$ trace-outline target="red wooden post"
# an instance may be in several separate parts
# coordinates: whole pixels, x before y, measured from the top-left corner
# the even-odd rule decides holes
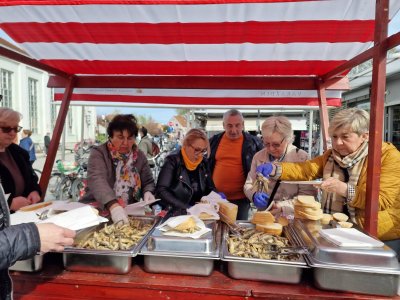
[[[60,109],[55,126],[52,137],[42,174],[40,181],[40,185],[42,192],[42,200],[44,199],[52,169],[56,156],[59,145],[60,139],[63,129],[68,111],[69,106],[72,94],[74,87],[75,80],[75,76],[71,76],[68,81],[66,87]]]
[[[368,165],[365,216],[365,230],[373,236],[377,236],[378,211],[381,167],[382,137],[383,125],[384,103],[386,80],[386,61],[387,49],[384,42],[387,37],[388,25],[388,0],[376,0],[375,33],[374,44],[372,81],[371,94],[371,117],[369,133]]]
[[[328,131],[329,123],[329,119],[327,109],[326,92],[325,87],[321,86],[323,85],[318,85],[318,90],[317,88],[318,93],[319,103],[321,128],[321,132],[323,140],[323,148],[325,152],[329,147],[328,146],[328,141],[330,140]]]

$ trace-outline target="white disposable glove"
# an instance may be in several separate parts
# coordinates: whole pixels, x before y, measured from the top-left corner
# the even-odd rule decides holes
[[[113,223],[117,224],[118,223],[129,224],[128,216],[124,208],[119,205],[118,205],[113,208],[112,208],[110,212]]]
[[[148,191],[144,193],[143,198],[144,202],[148,202],[156,200],[155,199],[154,195],[149,191]]]

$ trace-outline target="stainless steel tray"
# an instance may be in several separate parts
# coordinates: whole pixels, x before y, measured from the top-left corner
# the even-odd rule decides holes
[[[269,281],[285,283],[299,283],[301,279],[301,275],[304,269],[308,267],[303,257],[301,255],[297,260],[291,261],[283,261],[271,259],[245,258],[232,255],[228,250],[227,239],[229,236],[229,227],[224,226],[222,242],[222,253],[221,260],[226,261],[228,268],[228,273],[232,278],[241,279],[263,281]],[[296,240],[292,238],[290,231],[285,228],[284,229],[284,234],[293,246],[298,246]],[[254,225],[248,222],[242,221],[238,221],[237,224],[243,227],[254,227]]]
[[[322,264],[345,265],[365,268],[363,267],[377,268],[398,269],[399,265],[396,252],[387,246],[374,248],[351,248],[338,246],[332,243],[319,234],[319,229],[329,227],[329,225],[322,225],[317,221],[311,221],[295,219],[293,224],[295,233],[301,240],[310,250],[310,254],[309,257],[316,263]]]
[[[32,258],[24,260],[17,261],[14,265],[9,268],[9,270],[15,271],[32,272],[36,272],[41,270],[43,266],[43,254],[38,254],[40,255],[36,255]]]
[[[323,238],[319,236],[318,230],[311,231],[310,228],[315,229],[321,226],[318,222],[312,221],[305,221],[295,220],[293,228],[295,238],[297,238],[299,243],[304,243],[311,251],[304,257],[307,263],[313,270],[314,284],[319,288],[328,290],[352,292],[375,295],[393,296],[399,293],[400,281],[400,268],[394,251],[387,247],[368,249],[339,247]]]
[[[144,243],[146,242],[147,238],[159,221],[159,217],[149,216],[134,216],[133,219],[138,219],[147,224],[151,224],[152,226],[148,233],[134,246],[127,250],[96,250],[73,247],[69,247],[64,250],[63,257],[64,267],[70,271],[93,272],[119,274],[126,274],[131,270],[132,258],[136,256]],[[89,234],[102,228],[105,225],[99,224],[101,225],[80,231],[75,239],[75,244],[79,244],[82,239],[86,238]]]
[[[211,221],[213,222],[205,222],[208,227],[213,230],[199,239],[195,239],[178,237],[162,236],[161,232],[157,229],[154,230],[148,239],[148,241],[142,248],[139,254],[144,255],[144,267],[145,271],[153,273],[164,273],[189,275],[206,276],[210,275],[214,267],[214,261],[219,258],[221,239],[221,227],[219,222]]]

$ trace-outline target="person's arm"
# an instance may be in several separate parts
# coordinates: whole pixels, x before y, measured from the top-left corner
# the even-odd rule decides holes
[[[105,158],[99,148],[102,147],[96,148],[92,148],[88,161],[88,186],[95,199],[102,205],[105,205],[111,201],[115,200],[116,196],[112,185],[111,187],[106,177],[111,175],[108,173],[110,172],[105,161]]]
[[[256,170],[259,154],[260,156],[259,151],[253,158],[251,165],[251,167],[249,173],[247,174],[247,178],[244,185],[243,190],[247,198],[251,201],[253,200],[253,196],[255,192],[253,188],[253,184],[256,179]]]
[[[175,197],[175,196],[170,189],[176,184],[177,184],[176,180],[177,176],[178,168],[177,164],[171,158],[167,156],[165,160],[164,164],[161,169],[158,179],[156,189],[156,193],[157,197],[161,198],[162,204],[166,205],[170,205],[174,207],[174,208],[185,209],[187,208],[185,204]]]

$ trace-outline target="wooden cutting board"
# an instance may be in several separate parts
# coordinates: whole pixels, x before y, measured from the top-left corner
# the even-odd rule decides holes
[[[50,201],[46,201],[48,202],[41,202],[37,203],[27,206],[20,208],[19,211],[27,212],[30,211],[35,211],[35,210],[43,208],[52,204],[54,202]]]

